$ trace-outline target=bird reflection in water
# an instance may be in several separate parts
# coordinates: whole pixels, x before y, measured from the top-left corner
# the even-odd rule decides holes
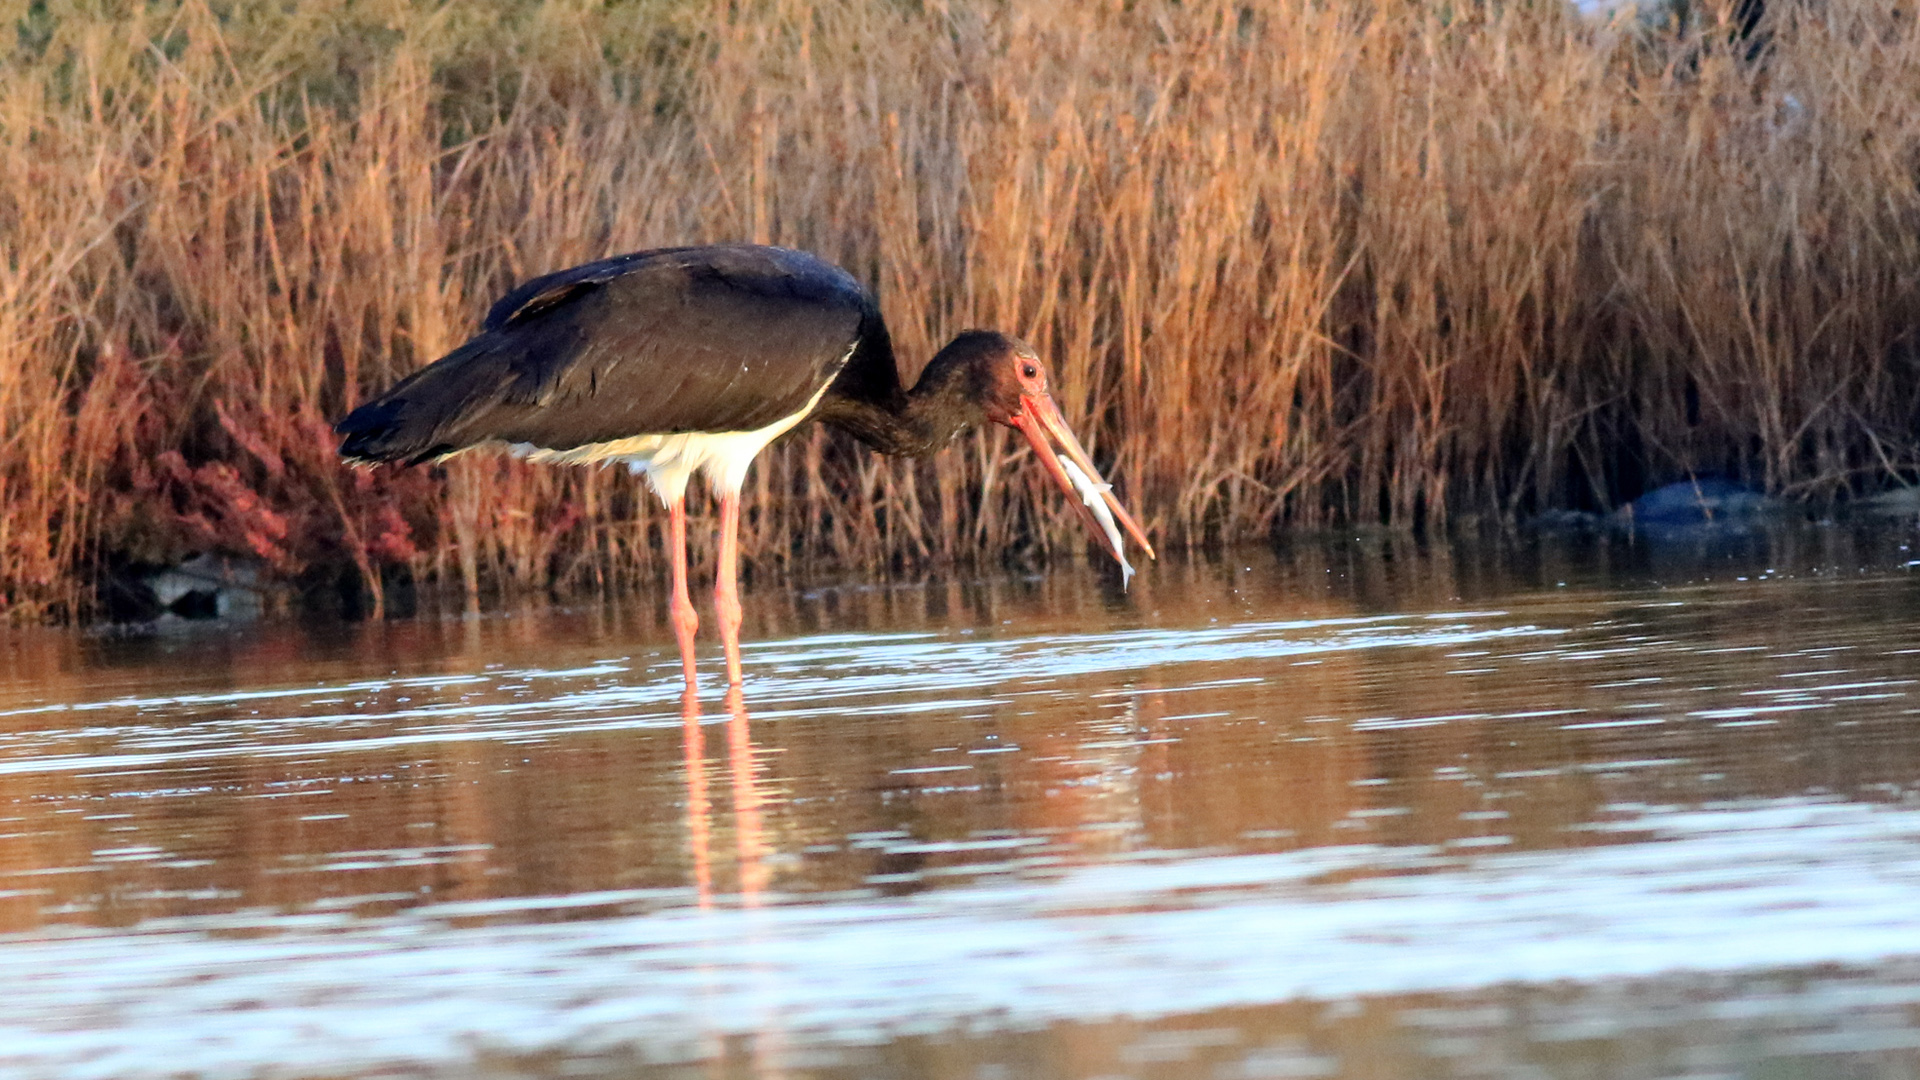
[[[730,686],[726,694],[728,772],[732,794],[739,901],[745,907],[758,907],[771,878],[763,812],[767,800],[756,779],[749,717],[739,685]],[[687,786],[687,832],[699,908],[710,909],[714,902],[712,855],[713,812],[706,763],[706,743],[700,703],[693,689],[682,694],[684,772]]]
[[[771,879],[764,811],[769,800],[756,778],[750,720],[740,686],[730,686],[726,695],[728,773],[732,796],[739,907],[759,907]],[[699,909],[708,911],[715,906],[712,857],[713,811],[706,761],[706,743],[700,703],[693,689],[687,689],[682,696],[684,766],[687,788],[687,832]],[[777,1014],[764,1016],[749,1042],[746,1068],[754,1080],[782,1080],[790,1074],[784,1064],[790,1053],[787,1033]],[[701,1033],[703,1057],[711,1063],[729,1060],[728,1039],[718,1027]]]

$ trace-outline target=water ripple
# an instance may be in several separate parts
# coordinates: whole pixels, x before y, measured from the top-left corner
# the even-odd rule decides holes
[[[1435,848],[1326,847],[1287,855],[1155,859],[1071,871],[1044,883],[957,888],[900,901],[855,900],[745,909],[677,910],[562,924],[456,927],[460,917],[629,899],[579,896],[423,907],[400,919],[344,921],[229,918],[195,931],[6,942],[9,978],[35,992],[0,997],[0,1077],[244,1076],[295,1060],[312,1073],[444,1066],[492,1053],[578,1052],[644,1045],[651,1060],[699,1059],[715,1036],[776,1029],[827,1042],[942,1028],[972,1017],[1015,1028],[1066,1019],[1158,1016],[1265,1002],[1708,971],[1872,962],[1920,955],[1920,811],[1800,799],[1696,812],[1651,812],[1621,826],[1646,838],[1601,849],[1457,856]],[[1384,867],[1425,872],[1349,879],[1354,870]],[[262,939],[227,936],[251,926],[280,931]]]

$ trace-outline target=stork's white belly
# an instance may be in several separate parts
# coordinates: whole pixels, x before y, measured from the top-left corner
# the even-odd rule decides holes
[[[828,387],[824,384],[801,409],[758,430],[717,433],[695,432],[637,435],[560,450],[520,442],[507,447],[513,454],[535,462],[577,464],[625,462],[633,471],[645,474],[656,495],[668,504],[682,498],[693,472],[705,470],[710,484],[723,493],[738,493],[754,458],[771,442],[798,424],[812,411]]]

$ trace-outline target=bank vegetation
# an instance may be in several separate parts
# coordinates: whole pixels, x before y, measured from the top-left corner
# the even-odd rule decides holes
[[[215,550],[257,561],[274,581],[368,607],[402,584],[476,595],[617,591],[657,581],[663,515],[625,471],[535,467],[480,455],[410,472],[342,468],[328,424],[369,393],[461,342],[494,296],[535,273],[646,246],[740,239],[808,248],[842,263],[878,289],[909,376],[955,330],[988,325],[1026,336],[1052,361],[1067,418],[1164,548],[1261,538],[1286,528],[1369,522],[1433,529],[1563,508],[1608,509],[1655,483],[1705,474],[1820,503],[1915,479],[1920,463],[1920,30],[1912,7],[1875,0],[1773,0],[1755,28],[1710,2],[1599,21],[1554,1],[782,0],[495,3],[44,0],[10,11],[0,90],[0,607],[17,619],[97,613],[99,580]],[[755,574],[831,565],[879,570],[1078,552],[1079,525],[1006,433],[980,432],[929,463],[882,461],[827,431],[805,430],[768,452],[751,476],[743,545]]]

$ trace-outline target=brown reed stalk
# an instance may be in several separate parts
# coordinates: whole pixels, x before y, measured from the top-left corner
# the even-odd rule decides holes
[[[1384,4],[1366,0],[879,4],[846,0],[600,7],[522,2],[221,8],[183,0],[108,16],[71,9],[25,15],[0,84],[0,606],[15,617],[86,613],[99,574],[215,548],[259,559],[287,582],[380,598],[397,576],[465,595],[630,589],[656,580],[658,512],[624,470],[561,470],[472,456],[435,470],[350,472],[336,463],[325,425],[358,399],[460,342],[495,295],[524,277],[615,252],[668,243],[744,240],[808,247],[878,287],[909,378],[953,331],[985,324],[1028,336],[1052,361],[1067,416],[1165,546],[1245,540],[1291,525],[1515,516],[1558,505],[1605,508],[1653,483],[1713,471],[1792,495],[1832,500],[1920,470],[1915,330],[1920,321],[1920,34],[1911,15],[1861,0],[1772,2],[1759,49],[1709,3],[1680,23],[1586,22],[1556,4]],[[1079,526],[1002,432],[977,432],[931,463],[882,461],[827,431],[802,430],[756,467],[743,545],[754,569],[881,568],[1078,551]]]

